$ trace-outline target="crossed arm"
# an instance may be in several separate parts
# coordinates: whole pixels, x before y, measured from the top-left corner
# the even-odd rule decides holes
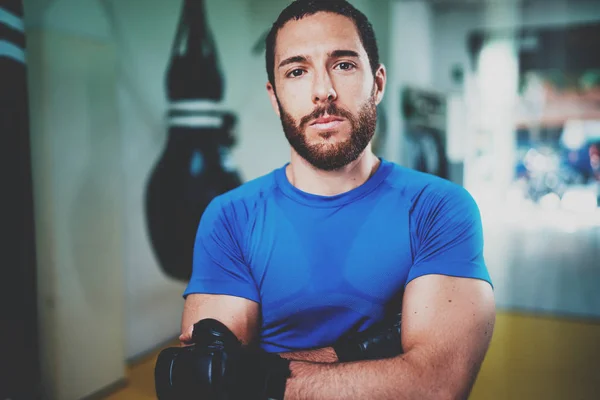
[[[284,353],[280,356],[293,360],[290,366],[292,374],[286,385],[285,400],[311,399],[466,399],[472,388],[490,343],[495,321],[495,306],[492,288],[488,283],[480,280],[439,275],[426,275],[415,279],[406,286],[403,302],[402,339],[403,354],[394,358],[344,363],[338,363],[332,348],[296,353]],[[248,300],[226,296],[190,295],[186,301],[182,323],[182,343],[188,341],[192,324],[203,318],[213,318],[221,320],[245,344],[257,339],[259,310],[257,304]]]

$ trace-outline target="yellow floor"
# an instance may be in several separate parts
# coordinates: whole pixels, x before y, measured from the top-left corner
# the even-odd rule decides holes
[[[491,346],[472,393],[470,400],[504,399],[515,400],[587,400],[600,399],[600,321],[595,323],[507,313],[499,313]],[[156,355],[153,355],[128,368],[128,386],[107,397],[108,400],[146,400],[155,399],[154,388],[153,371]]]

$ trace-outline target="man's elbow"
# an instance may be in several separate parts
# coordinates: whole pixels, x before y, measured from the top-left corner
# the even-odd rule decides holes
[[[424,350],[414,348],[397,358],[403,360],[409,368],[412,382],[409,398],[432,400],[463,400],[468,398],[474,380],[473,375],[473,368],[466,368],[458,362],[456,354],[441,354],[445,352],[439,350],[433,353],[431,349]],[[401,391],[407,391],[404,387]]]
[[[434,398],[442,400],[467,400],[469,396],[470,392],[470,388],[468,389],[461,388],[459,389],[449,387],[444,391]]]
[[[439,384],[432,387],[430,389],[425,397],[432,400],[467,400],[470,390],[468,391],[465,390],[464,385],[458,384],[454,382],[446,381],[445,383]]]
[[[442,400],[467,400],[475,382],[481,366],[479,362],[469,363],[461,357],[455,354],[451,356],[446,354],[442,357],[420,357],[416,358],[422,363],[414,362],[413,367],[422,384],[418,386],[422,389],[419,398],[423,399]],[[413,359],[410,361],[417,361]]]
[[[467,400],[470,394],[471,390],[471,385],[465,385],[463,381],[460,382],[446,381],[446,383],[439,385],[434,385],[437,386],[431,389],[426,397],[432,400]]]
[[[440,400],[464,400],[468,399],[468,393],[466,396],[460,392],[448,389],[448,390],[436,392],[431,397],[431,399]]]
[[[467,400],[471,392],[477,377],[479,370],[479,366],[475,366],[470,368],[462,368],[458,367],[450,370],[447,384],[442,389],[437,398],[447,400]]]

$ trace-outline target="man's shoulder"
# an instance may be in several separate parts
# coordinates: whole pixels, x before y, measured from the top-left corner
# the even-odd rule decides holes
[[[276,171],[272,171],[268,173],[250,180],[233,189],[215,197],[213,202],[221,211],[235,209],[241,207],[246,208],[251,207],[257,203],[262,201],[268,197],[276,187],[276,183],[274,175]]]
[[[394,164],[393,170],[388,179],[389,184],[403,191],[404,197],[408,199],[414,208],[430,208],[442,204],[458,206],[468,204],[472,205],[474,202],[470,194],[463,186],[444,178],[398,165]]]
[[[423,172],[399,165],[400,164],[392,163],[392,170],[387,179],[388,184],[396,188],[403,190],[409,197],[418,196],[424,193],[437,193],[439,194],[453,192],[463,187],[444,178],[428,173]]]

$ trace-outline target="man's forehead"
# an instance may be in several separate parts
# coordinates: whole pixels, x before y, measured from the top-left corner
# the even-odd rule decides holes
[[[277,35],[275,50],[275,61],[300,54],[307,55],[314,53],[330,53],[338,49],[352,50],[361,55],[367,56],[359,37],[357,28],[352,19],[341,15],[327,12],[319,12],[312,15],[306,16],[299,20],[290,20],[280,29]]]

